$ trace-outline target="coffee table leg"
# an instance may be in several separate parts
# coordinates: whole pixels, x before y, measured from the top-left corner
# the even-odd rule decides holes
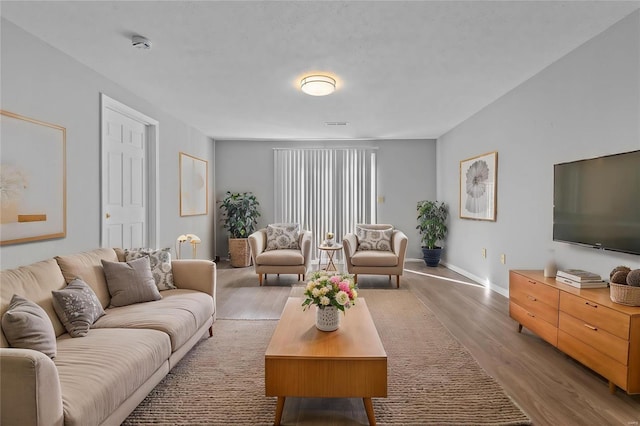
[[[283,396],[278,396],[277,399],[277,403],[275,417],[274,426],[279,426],[281,421],[283,409],[285,401],[285,397]]]
[[[370,397],[364,397],[363,400],[368,419],[369,423],[371,426],[375,426],[376,424],[373,406],[372,401]]]

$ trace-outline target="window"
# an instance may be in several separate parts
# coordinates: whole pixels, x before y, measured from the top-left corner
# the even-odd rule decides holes
[[[341,148],[337,149],[274,149],[275,222],[283,222],[300,223],[301,228],[311,230],[314,240],[312,251],[312,258],[317,259],[317,245],[323,241],[327,232],[334,232],[337,243],[341,243],[341,237],[348,232],[354,232],[356,223],[376,223],[376,151],[372,148]]]

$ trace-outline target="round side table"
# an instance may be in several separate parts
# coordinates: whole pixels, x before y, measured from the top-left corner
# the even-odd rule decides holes
[[[320,245],[316,247],[320,250],[319,254],[318,269],[322,269],[326,271],[337,271],[337,268],[333,260],[335,253],[342,250],[342,245],[337,245],[329,246]],[[327,253],[328,260],[325,268],[321,268],[321,261],[323,252]]]

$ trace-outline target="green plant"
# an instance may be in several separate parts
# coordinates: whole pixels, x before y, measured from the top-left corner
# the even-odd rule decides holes
[[[257,218],[261,215],[258,209],[259,203],[256,197],[251,192],[235,193],[227,191],[224,198],[220,203],[220,208],[222,212],[222,220],[224,227],[229,233],[231,238],[247,238],[250,234],[254,232],[257,224]]]
[[[446,223],[448,213],[448,209],[445,203],[434,201],[425,200],[417,202],[417,213],[418,225],[416,228],[420,231],[422,246],[431,249],[436,248],[436,242],[442,240],[446,237],[448,229]]]

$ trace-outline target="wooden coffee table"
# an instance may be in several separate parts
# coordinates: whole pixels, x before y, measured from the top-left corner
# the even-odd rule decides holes
[[[387,356],[369,312],[364,298],[357,299],[356,305],[347,311],[338,330],[331,332],[322,332],[315,327],[315,306],[303,312],[302,305],[303,298],[290,297],[286,303],[284,310],[265,353],[265,374],[266,396],[278,396],[275,418],[275,426],[280,424],[286,397],[349,398],[359,397],[363,400],[369,423],[376,425],[371,397],[387,397]]]

